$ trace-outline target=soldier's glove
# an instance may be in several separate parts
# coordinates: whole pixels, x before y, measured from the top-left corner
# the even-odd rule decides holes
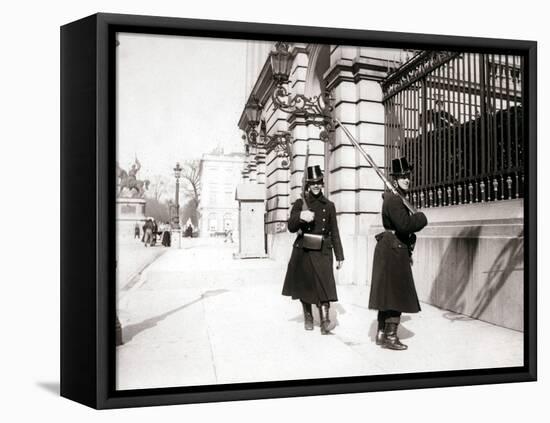
[[[314,220],[314,212],[313,212],[309,210],[305,210],[300,212],[300,219],[308,223]]]

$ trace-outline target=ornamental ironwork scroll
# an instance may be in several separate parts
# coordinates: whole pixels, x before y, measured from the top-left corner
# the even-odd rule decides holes
[[[286,131],[281,131],[272,136],[266,136],[266,154],[270,154],[271,152],[275,152],[276,157],[280,158],[282,166],[286,168],[289,166],[292,155],[291,146],[292,141],[290,132]]]
[[[383,102],[397,93],[407,88],[412,84],[459,55],[460,53],[455,52],[435,51],[424,51],[412,57],[409,61],[392,73],[385,79],[381,83],[384,94],[383,98]]]
[[[325,142],[329,140],[329,135],[335,128],[334,122],[332,116],[333,109],[331,92],[325,91],[320,96],[314,96],[310,98],[302,94],[297,94],[293,95],[287,91],[286,86],[280,84],[275,87],[272,94],[272,98],[274,109],[278,109],[288,113],[303,117],[307,122],[321,129],[320,134],[320,139]]]

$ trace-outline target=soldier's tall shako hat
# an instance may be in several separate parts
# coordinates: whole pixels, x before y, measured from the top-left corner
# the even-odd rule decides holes
[[[408,164],[407,160],[404,156],[399,158],[393,159],[391,165],[392,167],[390,175],[394,177],[404,176],[409,175],[413,168],[413,166]]]
[[[322,182],[323,180],[323,174],[319,165],[315,165],[313,166],[308,166],[307,169],[306,178],[306,182],[310,183],[315,182]]]

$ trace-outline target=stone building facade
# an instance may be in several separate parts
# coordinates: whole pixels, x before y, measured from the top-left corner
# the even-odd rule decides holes
[[[240,183],[244,159],[244,155],[240,153],[220,154],[204,154],[201,159],[199,168],[200,180],[199,227],[200,237],[221,236],[227,229],[232,230],[235,236],[238,229],[238,203],[235,199],[236,186]]]
[[[413,269],[421,300],[451,310],[519,330],[523,329],[523,200],[520,195],[520,180],[523,176],[521,166],[514,170],[514,183],[518,182],[513,195],[508,176],[501,172],[498,177],[489,175],[470,181],[452,177],[452,185],[426,185],[426,189],[415,194],[414,203],[427,215],[430,225],[419,236]],[[244,182],[264,185],[266,192],[266,224],[267,246],[270,257],[283,263],[288,260],[294,235],[287,232],[286,224],[291,206],[300,194],[304,168],[306,145],[310,145],[309,165],[321,165],[325,175],[325,195],[335,203],[346,260],[343,269],[336,272],[337,284],[369,284],[376,233],[382,230],[380,213],[384,184],[349,140],[340,126],[336,128],[329,142],[322,141],[319,127],[298,113],[288,113],[274,107],[272,95],[275,85],[265,43],[259,51],[266,56],[254,62],[261,67],[249,72],[257,75],[248,97],[257,99],[262,107],[256,142],[248,141],[243,176]],[[444,163],[445,170],[461,158],[427,154],[427,147],[419,153],[420,140],[426,140],[429,128],[432,134],[436,124],[426,125],[427,108],[417,108],[415,116],[408,99],[413,98],[412,89],[390,98],[389,77],[402,71],[401,84],[417,83],[410,74],[420,52],[403,50],[316,44],[293,44],[290,50],[293,59],[288,91],[310,97],[320,96],[325,89],[332,93],[333,116],[341,121],[380,168],[385,169],[393,156],[404,154],[415,157],[415,166],[427,169],[429,163]],[[458,107],[464,116],[466,108],[462,103],[475,101],[476,95],[490,100],[490,95],[483,93],[483,82],[473,80],[469,98],[464,83],[452,85],[449,78],[436,80],[435,73],[425,77],[427,90],[416,89],[423,98],[447,108]],[[492,58],[483,66],[492,82],[493,105],[505,103],[503,87],[517,82],[491,71],[500,60]],[[287,133],[290,140],[289,160],[278,154],[276,134]],[[495,138],[494,147],[487,147],[488,154],[504,156],[506,142]],[[467,202],[466,193],[472,192],[472,181],[481,198]],[[499,185],[492,201],[482,199],[497,181]],[[238,125],[244,132],[248,131],[247,115],[244,110]],[[424,69],[437,65],[438,55],[418,67]],[[465,59],[459,57],[453,69],[466,68]],[[460,100],[452,100],[442,92],[456,92]],[[468,143],[462,140],[461,148],[452,144],[454,151],[463,151]],[[470,121],[480,114],[470,107]],[[457,126],[456,131],[466,133],[468,128]],[[513,90],[514,98],[520,98],[519,88]],[[417,126],[420,121],[424,122],[423,131]],[[453,190],[446,201],[446,190]],[[439,81],[444,89],[436,91]],[[508,63],[505,70],[516,68]],[[470,157],[477,153],[470,148]],[[497,79],[502,91],[497,91]],[[418,141],[413,148],[413,138]]]

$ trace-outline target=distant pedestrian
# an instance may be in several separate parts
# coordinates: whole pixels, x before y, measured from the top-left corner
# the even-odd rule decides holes
[[[193,232],[193,228],[190,223],[185,230],[184,235],[185,233],[185,237],[192,237]]]
[[[139,239],[140,237],[140,229],[139,224],[140,223],[136,222],[134,228],[134,239]]]
[[[153,223],[151,219],[148,219],[144,225],[143,227],[144,235],[144,243],[145,247],[152,245],[153,239]]]
[[[152,220],[152,243],[151,241],[152,246],[156,245],[156,243],[158,232],[158,226],[154,218]]]
[[[225,233],[225,237],[224,242],[225,243],[229,241],[230,243],[234,243],[233,237],[232,234],[232,230],[230,229],[226,229]]]
[[[330,302],[338,301],[333,270],[333,249],[337,262],[337,269],[341,268],[344,260],[344,256],[337,223],[335,205],[324,196],[322,191],[323,183],[323,175],[319,166],[309,166],[307,170],[307,176],[303,198],[298,199],[293,205],[288,223],[288,230],[292,233],[299,233],[294,243],[285,278],[282,294],[301,301],[304,315],[304,326],[306,330],[313,330],[312,304],[316,304],[319,309],[321,321],[321,331],[323,335],[330,333],[331,327],[329,316]],[[303,207],[305,199],[306,207]]]
[[[383,193],[382,220],[385,231],[376,235],[377,243],[375,247],[369,304],[369,308],[378,310],[378,328],[376,338],[376,345],[395,350],[405,350],[407,346],[401,343],[397,335],[397,330],[402,312],[415,313],[421,311],[414,283],[411,266],[412,254],[416,240],[415,232],[419,231],[427,225],[427,219],[423,212],[410,213],[400,196],[390,192]],[[392,174],[394,185],[399,193],[404,196],[409,189],[411,167],[407,162],[406,157],[392,159]]]
[[[161,241],[162,245],[166,247],[170,247],[171,245],[171,236],[170,227],[168,223],[167,223],[163,225],[162,239]]]

